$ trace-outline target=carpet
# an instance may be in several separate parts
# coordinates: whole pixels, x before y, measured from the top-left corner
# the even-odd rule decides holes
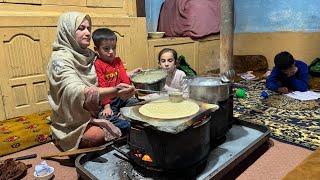
[[[265,125],[269,127],[271,131],[271,136],[277,140],[313,150],[317,149],[320,145],[320,100],[306,101],[299,101],[267,90],[264,83],[253,81],[243,81],[235,84],[234,90],[241,88],[246,91],[246,98],[234,98],[234,116],[242,120]],[[269,97],[265,99],[261,94],[262,90],[268,93]]]
[[[51,141],[50,128],[50,121],[47,120],[47,117],[51,115],[51,111],[44,112],[22,116],[8,120],[0,121],[0,156],[2,156],[16,152],[38,145],[46,143]]]

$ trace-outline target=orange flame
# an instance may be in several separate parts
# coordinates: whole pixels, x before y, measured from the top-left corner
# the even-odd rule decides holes
[[[133,154],[137,157],[141,158],[142,156],[142,154],[138,153],[140,154],[137,153]]]
[[[142,158],[143,161],[152,162],[153,162],[149,155],[145,154]]]

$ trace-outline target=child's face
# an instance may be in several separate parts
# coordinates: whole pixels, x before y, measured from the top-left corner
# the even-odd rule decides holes
[[[96,47],[94,48],[97,53],[98,54],[100,59],[105,62],[111,63],[115,57],[116,55],[116,41],[102,41],[99,47]]]
[[[170,52],[166,52],[164,53],[160,56],[160,60],[159,64],[161,68],[166,69],[167,69],[169,73],[174,71],[176,67],[176,60],[174,58],[173,54]]]
[[[283,73],[287,75],[287,77],[293,76],[297,71],[298,69],[295,65],[294,63],[291,67],[285,70],[282,70]]]
[[[79,26],[76,31],[76,38],[75,38],[78,43],[79,44],[81,48],[85,49],[86,48],[90,45],[91,35],[91,29],[89,21],[86,19],[84,19],[82,23]]]

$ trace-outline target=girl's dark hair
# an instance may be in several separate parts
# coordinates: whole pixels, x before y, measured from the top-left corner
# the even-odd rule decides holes
[[[158,58],[158,62],[160,62],[160,59],[161,55],[167,52],[171,52],[173,55],[173,56],[176,64],[177,62],[177,52],[173,49],[169,48],[166,48],[162,49],[159,53]]]
[[[100,46],[101,42],[106,41],[117,41],[117,37],[115,33],[111,30],[107,28],[100,28],[96,30],[92,33],[92,38],[95,46],[98,47]]]
[[[283,52],[277,54],[274,59],[275,66],[280,70],[286,70],[288,69],[294,64],[295,60],[292,55],[288,52],[287,51],[283,51]]]

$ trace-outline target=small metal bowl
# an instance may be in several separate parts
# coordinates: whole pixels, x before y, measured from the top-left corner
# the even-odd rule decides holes
[[[170,92],[168,93],[169,97],[169,100],[174,103],[178,103],[183,101],[183,93],[181,92]]]

